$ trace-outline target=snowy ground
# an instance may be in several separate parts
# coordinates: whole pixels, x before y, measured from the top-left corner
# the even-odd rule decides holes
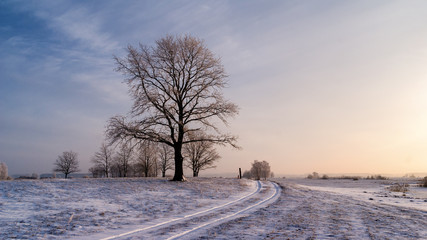
[[[96,179],[44,180],[0,181],[0,239],[46,239],[83,238],[94,234],[111,231],[115,229],[127,228],[164,218],[168,218],[201,209],[218,205],[249,193],[255,189],[256,183],[248,180],[226,179],[218,178],[208,179],[204,178],[192,179],[187,182],[172,182],[161,179],[152,179],[137,178],[133,179]]]
[[[277,179],[276,181],[284,188],[278,201],[248,216],[239,218],[208,230],[200,239],[208,239],[212,238],[221,239],[427,239],[427,213],[426,209],[427,203],[426,190],[412,185],[409,192],[404,197],[402,193],[392,193],[386,189],[396,181],[368,181],[362,180],[358,181],[344,180],[308,180],[304,179],[294,180]]]
[[[116,239],[290,239],[427,239],[427,190],[417,187],[411,182],[407,194],[389,192],[388,187],[398,180],[383,181],[363,180],[356,181],[346,180],[300,180],[275,179],[282,189],[268,182],[217,178],[192,178],[187,182],[179,183],[158,179],[82,179],[60,180],[0,181],[0,239],[100,239],[110,237]]]

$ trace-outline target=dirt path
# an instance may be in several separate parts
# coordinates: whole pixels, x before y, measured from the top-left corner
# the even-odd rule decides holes
[[[201,232],[198,239],[427,239],[427,212],[420,210],[366,202],[361,202],[350,197],[321,191],[316,191],[290,183],[282,182],[283,191],[278,201],[247,216],[238,218]]]

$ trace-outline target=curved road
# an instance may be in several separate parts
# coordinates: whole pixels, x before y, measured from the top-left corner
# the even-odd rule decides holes
[[[238,199],[201,211],[180,217],[166,220],[159,223],[153,223],[152,225],[119,234],[105,238],[102,240],[119,239],[191,239],[204,234],[203,231],[222,223],[226,222],[261,208],[277,200],[280,195],[281,189],[276,183],[257,181],[257,188],[252,192]]]

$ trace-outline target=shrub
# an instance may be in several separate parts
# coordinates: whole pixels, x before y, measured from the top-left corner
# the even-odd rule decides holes
[[[251,176],[251,172],[249,171],[244,171],[243,176],[242,174],[242,178],[246,178],[249,179],[253,176]]]
[[[0,180],[8,180],[8,169],[6,164],[2,162],[0,164]]]
[[[318,173],[317,172],[313,172],[313,173],[308,175],[307,178],[310,179],[319,179],[320,178]]]
[[[421,182],[420,186],[423,187],[427,187],[427,176],[425,177],[421,180]]]
[[[393,192],[402,192],[404,193],[409,191],[409,185],[407,184],[401,183],[403,184],[396,183],[391,186],[387,188],[389,189],[389,190]]]
[[[365,179],[372,180],[388,180],[388,178],[380,175],[371,175],[373,176],[369,176]]]

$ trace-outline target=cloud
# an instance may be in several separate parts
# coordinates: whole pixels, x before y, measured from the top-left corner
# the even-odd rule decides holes
[[[45,19],[50,22],[49,25],[54,29],[61,31],[66,36],[79,41],[83,45],[88,47],[92,50],[99,52],[99,51],[110,53],[114,50],[118,48],[118,44],[111,37],[108,33],[100,31],[100,20],[87,11],[83,6],[78,8],[72,8],[62,14],[58,15],[49,16]]]
[[[397,1],[359,1],[355,2],[329,1],[264,1],[182,1],[176,2],[154,1],[107,1],[97,2],[75,1],[22,1],[2,3],[12,17],[1,26],[7,33],[1,31],[0,88],[0,123],[9,130],[0,133],[3,141],[23,150],[26,154],[13,157],[24,164],[38,148],[44,155],[37,158],[40,162],[50,154],[54,158],[71,145],[75,151],[84,153],[80,157],[87,159],[97,150],[105,123],[109,116],[127,112],[131,101],[121,75],[114,71],[113,53],[120,57],[125,55],[124,46],[141,43],[149,45],[166,34],[191,34],[205,39],[207,46],[221,59],[230,78],[226,96],[241,107],[241,115],[231,122],[230,131],[240,133],[244,153],[226,154],[237,158],[239,164],[266,157],[278,166],[289,164],[299,171],[319,159],[338,159],[348,154],[364,153],[359,157],[370,159],[374,156],[393,157],[385,153],[369,155],[370,150],[379,146],[374,143],[384,141],[389,146],[402,147],[403,141],[385,139],[401,135],[405,142],[418,144],[423,137],[414,138],[414,129],[419,129],[426,116],[416,113],[424,110],[423,79],[427,74],[425,68],[427,29],[423,2],[404,3]],[[222,163],[216,171],[226,171],[233,163]],[[5,149],[0,150],[0,157],[15,155]],[[416,164],[421,155],[411,153]],[[302,164],[292,163],[281,159],[299,160]],[[30,139],[44,144],[32,144]],[[361,144],[355,151],[352,147],[356,144]],[[389,130],[398,129],[399,134]],[[335,148],[347,150],[339,152]]]

